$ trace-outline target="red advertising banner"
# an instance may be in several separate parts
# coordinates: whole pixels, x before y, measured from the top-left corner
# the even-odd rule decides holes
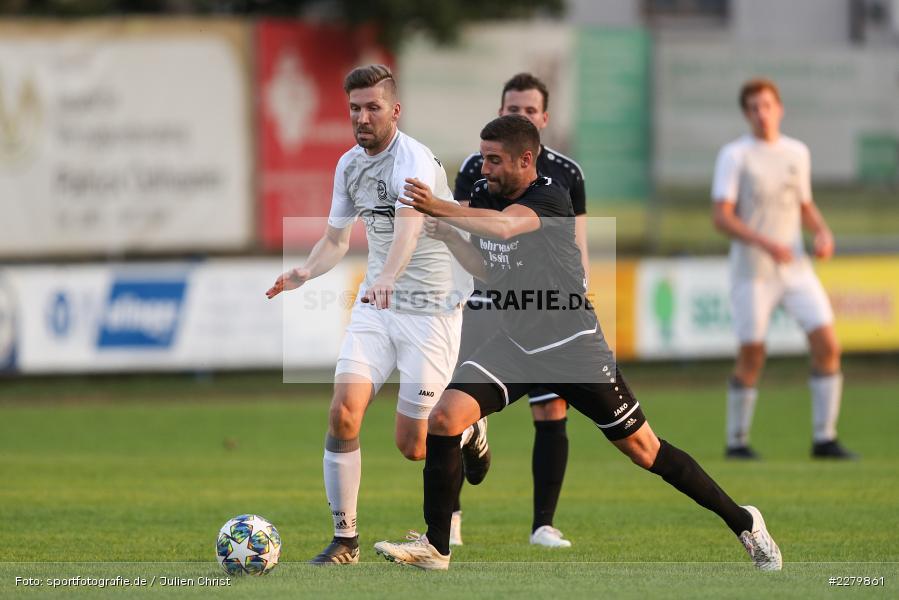
[[[322,235],[322,219],[308,219],[309,227],[295,227],[303,219],[294,219],[287,240],[283,239],[282,217],[327,217],[330,207],[334,170],[341,155],[354,144],[346,98],[342,87],[344,75],[357,65],[377,62],[391,64],[391,56],[377,44],[374,30],[279,20],[265,20],[258,23],[256,30],[256,64],[259,170],[260,236],[266,249],[275,250],[287,245],[292,248],[311,247]]]

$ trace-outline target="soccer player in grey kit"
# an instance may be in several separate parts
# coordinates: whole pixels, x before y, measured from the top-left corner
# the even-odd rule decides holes
[[[837,441],[836,425],[840,408],[843,380],[840,367],[840,351],[833,324],[834,317],[830,302],[802,246],[802,227],[814,235],[814,254],[821,259],[828,259],[834,252],[834,238],[812,199],[809,150],[805,144],[780,132],[784,112],[777,86],[769,79],[752,79],[743,85],[738,98],[751,132],[724,146],[717,156],[712,192],[714,225],[732,239],[730,254],[732,316],[740,346],[727,394],[726,457],[737,459],[758,459],[748,440],[757,396],[756,384],[766,358],[764,341],[772,312],[780,304],[799,324],[807,335],[811,354],[811,374],[809,382],[812,402],[813,428],[812,456],[818,458],[848,459],[857,457]]]

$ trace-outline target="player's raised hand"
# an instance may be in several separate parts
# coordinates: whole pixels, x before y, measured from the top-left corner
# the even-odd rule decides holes
[[[434,217],[426,216],[424,222],[424,228],[426,235],[436,240],[445,242],[450,238],[453,233],[453,227]]]
[[[435,199],[429,186],[416,178],[405,178],[406,184],[404,187],[404,196],[397,198],[400,202],[415,209],[416,210],[425,214],[434,216],[439,200]]]
[[[395,287],[395,279],[382,273],[373,283],[368,289],[361,299],[362,303],[372,304],[379,309],[385,309],[389,308],[391,299],[393,295]]]
[[[829,230],[824,229],[819,231],[815,234],[813,242],[814,246],[814,252],[816,257],[825,260],[831,258],[834,252],[835,246],[833,235]]]
[[[292,290],[298,288],[311,278],[311,273],[308,269],[300,268],[295,268],[286,272],[279,276],[272,287],[266,291],[266,296],[270,299],[282,292]]]

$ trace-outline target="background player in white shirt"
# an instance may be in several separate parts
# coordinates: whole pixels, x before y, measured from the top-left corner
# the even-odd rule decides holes
[[[833,253],[835,240],[812,199],[809,150],[804,143],[781,134],[780,127],[784,112],[777,86],[768,79],[754,79],[744,84],[738,99],[752,132],[724,146],[717,156],[712,193],[715,228],[732,238],[730,254],[732,315],[740,346],[733,375],[728,385],[726,457],[750,459],[758,458],[749,444],[749,433],[757,396],[756,384],[765,360],[765,338],[772,312],[779,305],[795,318],[808,336],[811,358],[810,385],[814,426],[812,456],[826,458],[855,458],[837,442],[836,426],[840,405],[843,379],[840,368],[840,350],[834,329],[832,308],[803,248],[802,227],[813,233],[815,257],[827,260]]]
[[[367,271],[338,358],[323,462],[325,487],[334,523],[334,539],[311,563],[322,564],[358,563],[357,500],[361,476],[360,430],[366,407],[395,368],[401,371],[395,434],[396,446],[408,460],[423,460],[428,415],[451,377],[458,351],[461,325],[461,303],[470,291],[470,278],[460,278],[446,245],[423,234],[423,215],[396,201],[408,177],[422,178],[434,187],[437,198],[454,203],[444,169],[428,148],[396,129],[401,110],[391,70],[382,65],[370,65],[352,70],[344,80],[356,145],[342,156],[336,168],[332,205],[325,234],[311,252],[304,265],[282,274],[266,293],[270,299],[284,290],[291,290],[332,269],[347,252],[353,222],[362,216],[369,246]]]

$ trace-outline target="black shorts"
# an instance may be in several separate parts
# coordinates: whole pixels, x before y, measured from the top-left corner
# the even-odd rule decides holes
[[[614,358],[600,332],[577,338],[559,347],[535,354],[526,354],[504,334],[496,334],[467,358],[462,358],[447,389],[456,389],[473,396],[481,408],[481,417],[500,411],[524,395],[538,388],[543,388],[566,399],[570,405],[593,421],[609,440],[623,439],[638,430],[646,420],[638,403],[614,362]],[[539,383],[531,378],[536,374],[541,379]]]
[[[457,365],[461,363],[473,354],[476,349],[488,341],[497,330],[496,311],[486,310],[478,299],[474,298],[469,300],[464,308],[460,347]],[[544,386],[538,386],[528,392],[530,405],[541,404],[559,398],[559,394],[553,392]]]

